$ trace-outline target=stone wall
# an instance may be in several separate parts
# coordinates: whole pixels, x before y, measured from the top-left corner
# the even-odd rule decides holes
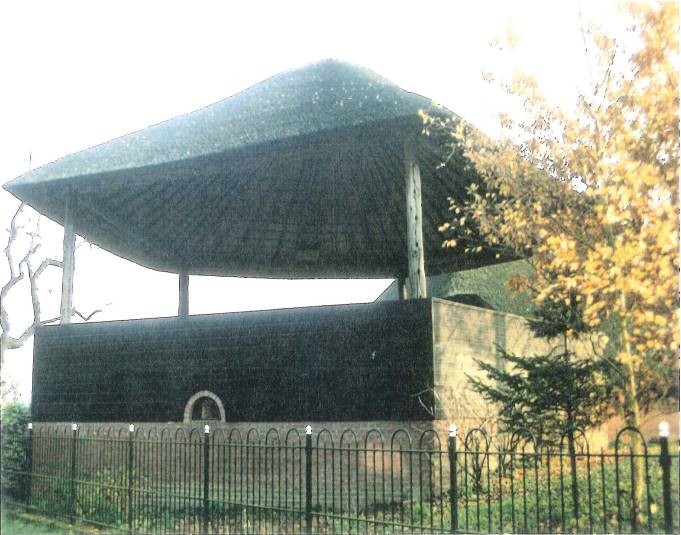
[[[547,340],[534,336],[528,327],[526,318],[516,315],[433,298],[433,362],[436,426],[444,432],[448,423],[456,423],[462,436],[473,427],[480,426],[495,434],[497,427],[497,414],[492,406],[469,388],[467,376],[479,378],[483,375],[476,364],[476,360],[503,367],[503,363],[498,356],[498,348],[516,355],[530,356],[545,354],[552,350],[563,351],[562,340]],[[603,346],[606,342],[602,336],[596,335],[571,342],[569,349],[579,356],[593,355],[593,347]],[[604,446],[615,437],[616,429],[621,429],[623,425],[607,423],[600,429],[590,430],[587,434],[589,441],[598,446]]]
[[[480,425],[493,426],[496,416],[491,406],[469,388],[467,376],[479,377],[480,373],[475,361],[481,361],[499,366],[503,365],[498,356],[498,348],[514,354],[530,355],[546,353],[552,345],[545,340],[536,338],[527,327],[525,318],[511,314],[471,306],[439,299],[433,299],[433,366],[436,403],[435,412],[437,419],[457,424],[463,430]]]

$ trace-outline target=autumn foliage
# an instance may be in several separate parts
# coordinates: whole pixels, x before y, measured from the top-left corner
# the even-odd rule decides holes
[[[577,305],[582,329],[603,330],[609,324],[609,353],[620,377],[621,407],[628,424],[637,426],[641,396],[660,369],[677,370],[679,307],[678,303],[679,243],[679,88],[678,5],[672,2],[655,5],[629,5],[626,12],[631,24],[625,36],[617,39],[597,30],[584,30],[586,57],[592,68],[593,86],[581,95],[575,109],[568,112],[549,105],[531,77],[519,75],[502,86],[520,100],[522,115],[502,117],[504,139],[492,141],[456,119],[430,116],[423,117],[428,135],[448,134],[482,178],[469,188],[465,199],[451,202],[452,219],[443,225],[447,244],[470,254],[493,249],[500,255],[527,258],[535,268],[535,277],[515,281],[515,285],[532,291],[537,307]],[[579,334],[568,328],[567,336]]]

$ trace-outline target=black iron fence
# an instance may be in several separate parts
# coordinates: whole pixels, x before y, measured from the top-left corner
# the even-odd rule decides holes
[[[2,499],[53,516],[135,533],[363,533],[489,532],[512,533],[678,532],[679,476],[678,445],[672,453],[666,435],[647,443],[637,429],[622,429],[611,447],[592,452],[583,433],[571,433],[570,448],[565,437],[552,446],[539,446],[531,435],[522,433],[491,439],[483,429],[473,429],[458,439],[454,427],[444,441],[434,429],[414,437],[402,428],[387,437],[375,428],[359,436],[350,429],[334,434],[328,430],[300,432],[294,428],[283,434],[276,430],[202,429],[79,429],[75,424],[71,429],[46,426],[17,435],[3,434]]]

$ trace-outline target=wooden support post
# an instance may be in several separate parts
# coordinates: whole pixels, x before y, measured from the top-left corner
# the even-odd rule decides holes
[[[398,299],[401,301],[407,300],[409,298],[408,293],[407,279],[403,275],[397,279],[397,283]]]
[[[75,241],[74,218],[76,207],[76,198],[73,190],[69,190],[66,195],[65,200],[64,223],[63,254],[62,287],[61,293],[60,324],[69,324],[71,320],[73,304],[73,286],[75,266]]]
[[[404,151],[405,181],[406,201],[407,233],[408,284],[409,298],[423,298],[427,296],[425,272],[424,249],[422,221],[421,182],[420,171],[416,155],[416,141],[412,138],[405,140]]]
[[[179,274],[179,297],[178,316],[183,317],[187,317],[189,314],[189,274],[187,270],[182,270]]]

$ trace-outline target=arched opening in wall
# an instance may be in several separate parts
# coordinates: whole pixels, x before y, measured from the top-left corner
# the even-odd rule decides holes
[[[183,420],[185,424],[197,421],[210,421],[225,422],[225,414],[224,407],[219,397],[210,391],[204,390],[196,393],[189,399],[185,407]]]
[[[192,411],[192,420],[219,420],[220,418],[219,409],[216,402],[212,399],[207,397],[202,397],[194,403]]]

